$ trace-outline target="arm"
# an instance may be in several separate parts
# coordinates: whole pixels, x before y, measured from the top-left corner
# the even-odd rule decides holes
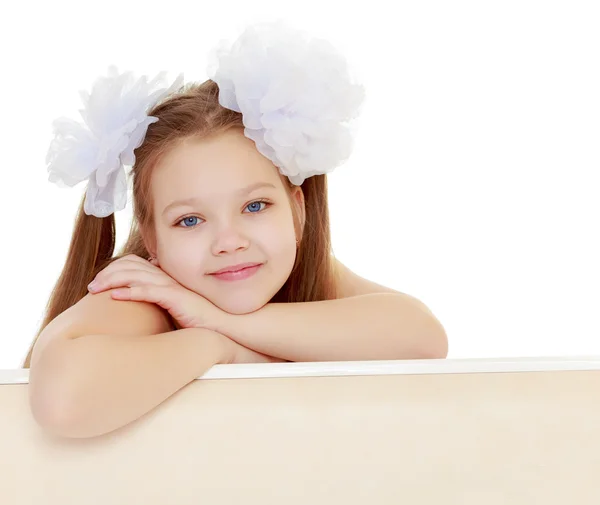
[[[397,293],[376,293],[332,300],[298,303],[270,303],[255,312],[240,315],[224,314],[218,331],[228,336],[240,344],[260,352],[292,361],[382,360],[446,358],[447,353],[447,338],[442,325],[420,301],[408,295]]]
[[[82,438],[98,436],[122,427],[141,417],[216,364],[239,362],[262,362],[275,360],[240,347],[225,336],[209,330],[193,328],[151,335],[89,335],[57,341],[41,354],[30,374],[31,407],[37,422],[56,435],[71,438]]]

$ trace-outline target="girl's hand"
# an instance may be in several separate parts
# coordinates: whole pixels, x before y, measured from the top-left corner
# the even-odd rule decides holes
[[[202,296],[184,287],[171,277],[158,266],[156,260],[148,261],[136,255],[130,254],[113,262],[96,275],[94,280],[88,287],[91,293],[97,293],[115,288],[111,293],[112,299],[139,301],[154,303],[167,310],[174,320],[178,329],[185,328],[205,328],[215,331],[221,326],[220,322],[225,318],[227,313],[223,311]]]

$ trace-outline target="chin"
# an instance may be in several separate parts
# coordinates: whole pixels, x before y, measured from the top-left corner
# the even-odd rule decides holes
[[[245,298],[237,299],[219,300],[212,301],[214,305],[215,305],[225,312],[236,315],[241,315],[254,312],[258,310],[268,303],[269,298],[265,299],[253,298],[243,297]]]

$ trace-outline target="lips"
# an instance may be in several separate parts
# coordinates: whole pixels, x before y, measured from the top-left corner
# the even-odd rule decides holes
[[[238,269],[234,271],[224,271],[220,273],[214,273],[210,275],[213,277],[221,281],[239,281],[244,280],[250,278],[255,275],[258,270],[263,266],[259,263],[257,263],[247,265],[245,268],[234,267]]]
[[[260,265],[260,263],[242,263],[244,264],[233,265],[211,273],[211,275],[215,275],[227,273],[232,273],[241,271],[245,269],[255,267]]]

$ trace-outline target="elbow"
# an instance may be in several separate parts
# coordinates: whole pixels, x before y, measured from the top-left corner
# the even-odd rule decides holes
[[[74,412],[72,397],[64,387],[60,387],[58,377],[54,374],[42,374],[41,378],[34,373],[38,370],[30,369],[30,378],[28,387],[30,412],[34,420],[42,430],[53,435],[70,438],[72,436],[71,431],[71,427],[73,426]]]
[[[427,306],[417,298],[405,294],[404,297],[408,297],[414,304],[414,313],[415,317],[412,327],[413,334],[416,339],[412,347],[414,355],[411,359],[445,359],[448,354],[448,340],[446,332],[442,324]],[[400,325],[404,321],[400,321]]]
[[[435,318],[429,318],[425,327],[420,330],[416,336],[417,340],[413,347],[414,348],[412,359],[446,359],[448,354],[448,339],[445,330],[439,321]]]
[[[52,394],[44,392],[39,392],[39,394],[30,394],[30,410],[34,420],[42,430],[50,434],[61,437],[72,438],[73,434],[71,428],[73,425],[73,410],[70,406],[69,402],[64,400],[64,396],[56,394]]]
[[[424,353],[424,359],[446,359],[448,354],[448,347],[447,340],[444,340],[444,342],[441,342],[435,345],[430,346]]]
[[[433,329],[429,329],[424,338],[423,341],[425,345],[423,352],[424,357],[421,359],[446,359],[448,354],[448,340],[447,335],[442,325],[436,320]]]
[[[33,417],[40,428],[47,434],[61,438],[70,439],[83,439],[94,438],[107,432],[98,430],[95,424],[83,421],[74,414],[72,409],[55,409],[49,413],[45,412],[37,415],[32,408]]]
[[[36,424],[45,432],[55,436],[67,438],[78,438],[75,421],[79,414],[78,403],[73,384],[78,384],[79,380],[73,380],[68,364],[74,362],[63,345],[59,344],[60,340],[56,339],[51,345],[47,345],[37,359],[31,363],[29,371],[28,392],[28,399],[31,415]]]

